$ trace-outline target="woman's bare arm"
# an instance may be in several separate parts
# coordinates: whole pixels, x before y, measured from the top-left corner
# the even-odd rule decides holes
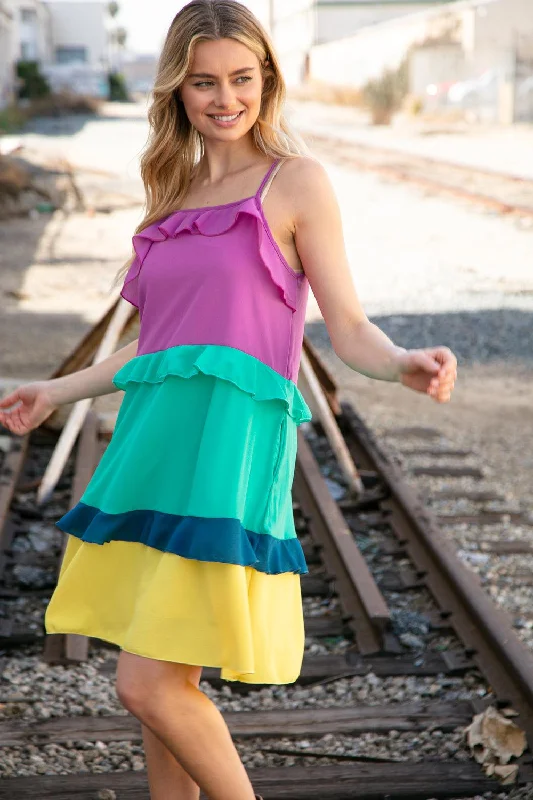
[[[291,162],[284,177],[294,211],[293,223],[295,243],[305,272],[324,319],[334,350],[341,360],[354,370],[373,378],[390,381],[400,381],[409,388],[426,392],[442,403],[449,399],[456,373],[456,358],[447,347],[435,347],[407,350],[394,344],[381,329],[369,321],[357,296],[345,248],[339,205],[327,173],[320,163],[310,158],[299,158]]]
[[[0,399],[0,425],[4,426],[17,435],[24,435],[38,426],[45,420],[61,405],[118,391],[117,387],[112,382],[113,375],[137,353],[138,340],[135,340],[98,363],[70,374],[49,380],[35,381],[24,384]]]
[[[54,404],[59,405],[75,402],[82,399],[99,396],[118,391],[117,387],[113,384],[111,379],[115,373],[137,354],[138,338],[124,347],[116,351],[100,362],[83,369],[67,375],[47,381],[49,395]]]

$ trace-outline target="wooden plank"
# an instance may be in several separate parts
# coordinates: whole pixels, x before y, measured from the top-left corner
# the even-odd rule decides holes
[[[522,554],[529,554],[533,553],[533,543],[521,540],[506,540],[492,541],[482,540],[478,542],[478,547],[481,552],[489,553],[493,553],[497,555]]]
[[[454,651],[442,652],[426,652],[423,656],[417,657],[409,655],[384,655],[362,656],[354,651],[348,651],[345,655],[310,656],[304,655],[301,671],[295,683],[304,685],[351,676],[366,675],[371,672],[380,677],[409,675],[416,676],[432,676],[441,673],[449,675],[459,675],[476,666],[472,661],[461,657],[462,650],[458,655]],[[220,669],[206,666],[202,672],[202,678],[216,687],[228,686],[228,682],[220,678]],[[231,692],[243,694],[262,688],[263,684],[239,682],[231,682]],[[102,663],[98,670],[106,674],[113,674],[116,670],[116,659]]]
[[[112,302],[101,318],[92,326],[75,347],[73,351],[66,357],[51,375],[50,379],[70,374],[90,365],[103,339],[113,317],[121,297],[116,297]],[[125,324],[123,334],[127,332],[131,326],[137,319],[138,312],[136,308],[131,307],[130,315]],[[46,428],[46,421],[42,426]]]
[[[450,731],[471,721],[474,712],[470,702],[445,703],[430,701],[381,706],[361,705],[350,707],[317,708],[262,711],[223,712],[223,716],[233,736],[243,738],[262,736],[267,737],[290,736],[321,736],[328,733],[357,735],[367,732],[387,732],[391,730],[418,731],[434,728],[445,731]],[[86,716],[64,717],[41,721],[4,720],[0,730],[0,747],[11,747],[31,742],[35,744],[65,743],[70,740],[103,741],[142,741],[141,726],[136,718],[129,714],[125,715],[94,717]]]
[[[444,525],[453,525],[457,524],[478,525],[482,526],[486,525],[503,524],[509,522],[522,525],[533,526],[533,519],[525,515],[521,512],[515,512],[509,513],[498,511],[480,511],[479,513],[469,514],[437,514],[436,518],[438,522]]]
[[[341,413],[341,409],[337,395],[338,388],[336,383],[314,346],[307,335],[303,337],[303,350],[306,354],[327,398],[328,402],[333,413],[337,415]]]
[[[441,437],[441,432],[433,428],[421,426],[404,426],[406,427],[390,428],[385,430],[383,435],[394,437],[406,438],[410,437],[426,439],[433,439]]]
[[[11,544],[13,529],[9,524],[9,511],[17,483],[20,477],[27,452],[30,438],[29,434],[22,437],[13,435],[8,452],[3,456],[0,472],[0,575],[3,569],[4,550]]]
[[[335,458],[338,466],[342,473],[350,497],[361,497],[364,493],[364,487],[356,466],[350,454],[338,425],[336,417],[329,404],[325,393],[305,351],[301,352],[300,374],[303,379],[312,400],[312,405],[316,412],[316,416],[321,424]]]
[[[353,764],[248,769],[248,774],[256,792],[268,800],[353,800],[357,798],[365,800],[425,800],[429,798],[473,797],[493,790],[500,791],[497,780],[487,778],[475,762],[459,762],[454,760],[422,763],[407,762],[403,763]],[[145,771],[129,771],[93,775],[84,773],[56,776],[40,775],[32,777],[4,779],[0,784],[0,800],[94,800],[103,789],[113,790],[119,800],[149,800],[147,778]]]
[[[366,563],[342,514],[332,498],[312,451],[302,432],[298,430],[297,462],[294,486],[294,493],[309,519],[309,527],[314,540],[323,546],[321,554],[328,573],[335,576],[335,585],[344,613],[353,618],[352,626],[360,651],[366,653],[378,652],[382,647],[381,632],[390,626],[390,614],[386,603]]]
[[[302,596],[307,597],[313,596],[326,597],[332,596],[333,592],[327,581],[320,577],[316,577],[308,574],[301,575],[301,586]]]
[[[306,635],[318,638],[325,637],[350,636],[350,632],[347,625],[343,621],[341,615],[331,614],[319,616],[304,616],[305,631]],[[22,644],[40,642],[44,637],[44,631],[29,632],[22,629],[14,629],[11,621],[7,620],[0,620],[0,647],[5,648],[11,648],[16,647]],[[98,644],[105,647],[106,643],[103,642]]]
[[[306,635],[318,637],[340,636],[345,634],[347,626],[343,621],[341,616],[336,614],[318,616],[310,616],[304,615],[304,625]]]
[[[74,403],[45,470],[37,494],[37,503],[41,504],[49,499],[62,473],[71,451],[83,426],[86,417],[94,401],[94,397],[86,397]],[[115,352],[116,347],[126,323],[130,316],[131,307],[122,297],[118,303],[93,360],[93,364],[98,364],[106,359]]]
[[[445,489],[432,491],[431,496],[432,500],[446,499],[469,500],[473,502],[489,502],[493,501],[502,502],[506,499],[504,495],[493,490],[465,490],[458,488],[456,489]]]
[[[408,470],[415,476],[446,477],[471,477],[477,479],[481,479],[485,476],[481,469],[475,467],[463,466],[441,466],[434,465],[423,467],[413,467]]]
[[[420,575],[408,565],[404,565],[390,570],[384,570],[381,574],[378,580],[378,584],[382,590],[397,592],[402,592],[422,588],[426,586],[424,577]]]
[[[465,458],[474,454],[472,450],[441,447],[443,448],[402,448],[401,453],[403,457],[455,457],[461,457]]]
[[[442,612],[438,610],[433,610],[431,611],[423,612],[422,615],[428,621],[431,631],[450,632],[454,629],[450,618],[451,615],[446,612]]]
[[[89,482],[98,463],[100,451],[98,441],[98,416],[90,409],[84,421],[76,455],[75,471],[70,500],[70,509],[77,504]],[[79,662],[87,659],[89,650],[89,640],[85,637],[73,634],[48,634],[45,638],[43,657],[47,663],[58,663]],[[64,534],[62,551],[58,566],[58,575],[61,566],[61,562],[65,552],[68,534]]]

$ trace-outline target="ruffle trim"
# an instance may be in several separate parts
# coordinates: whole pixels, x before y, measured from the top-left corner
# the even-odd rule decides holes
[[[124,286],[137,278],[144,260],[153,243],[176,237],[184,233],[217,236],[224,234],[233,227],[241,216],[255,219],[259,236],[259,252],[264,265],[285,304],[293,311],[297,310],[298,293],[304,274],[294,273],[284,265],[266,230],[258,199],[254,196],[246,199],[236,204],[206,209],[177,210],[161,221],[155,222],[132,237],[132,241],[136,255],[125,278]],[[126,300],[129,294],[127,288],[125,292]]]
[[[112,381],[117,388],[125,391],[130,383],[161,383],[170,375],[186,378],[190,378],[200,373],[229,381],[257,401],[279,400],[285,404],[288,413],[298,425],[312,419],[312,414],[296,384],[283,376],[255,357],[231,346],[206,344],[200,345],[178,345],[162,350],[136,356],[129,361],[114,374]]]
[[[258,571],[270,574],[279,574],[289,572],[304,574],[308,572],[301,544],[297,538],[282,540],[267,534],[260,534],[244,529],[239,520],[230,518],[210,518],[174,515],[152,510],[135,510],[114,514],[108,514],[95,507],[80,502],[55,523],[62,530],[88,543],[103,545],[112,541],[137,542],[161,551],[200,561],[226,563],[252,567]]]

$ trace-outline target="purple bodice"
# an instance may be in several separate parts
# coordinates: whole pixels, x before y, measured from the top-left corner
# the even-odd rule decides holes
[[[296,382],[299,367],[309,285],[306,276],[291,269],[277,246],[263,212],[260,192],[278,162],[273,162],[255,196],[217,206],[178,210],[149,226],[133,237],[135,257],[126,275],[121,295],[139,309],[141,323],[137,356],[184,344],[216,344],[237,348],[257,358],[285,377]]]

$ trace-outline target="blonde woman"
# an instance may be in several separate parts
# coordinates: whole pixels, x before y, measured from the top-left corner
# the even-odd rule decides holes
[[[256,796],[221,714],[199,687],[203,666],[220,667],[222,679],[253,684],[294,683],[301,669],[304,644],[300,575],[308,571],[293,523],[291,491],[295,463],[297,426],[312,416],[296,385],[309,284],[319,304],[336,354],[351,368],[376,379],[399,382],[440,402],[449,401],[456,374],[456,359],[445,346],[407,351],[394,345],[365,315],[356,295],[344,249],[338,204],[324,169],[309,154],[283,118],[284,82],[271,40],[247,7],[230,0],[193,0],[176,15],[163,46],[150,114],[151,135],[141,163],[146,193],[146,214],[133,237],[134,254],[118,276],[122,296],[140,310],[140,338],[101,363],[68,376],[23,385],[0,402],[0,422],[19,435],[37,427],[58,405],[123,389],[125,393],[112,439],[79,503],[56,523],[70,535],[59,581],[46,613],[47,632],[71,632],[114,642],[120,647],[116,689],[121,702],[142,724],[152,800],[198,800],[200,789],[212,800],[252,800]]]

